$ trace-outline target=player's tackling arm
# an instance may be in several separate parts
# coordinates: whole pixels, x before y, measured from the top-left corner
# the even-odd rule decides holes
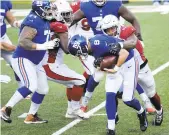
[[[140,25],[137,19],[131,11],[126,8],[126,7],[122,5],[119,9],[118,13],[120,13],[118,14],[124,18],[124,19],[131,23],[136,30],[136,35],[138,38],[138,39],[142,41],[143,39],[142,40]]]
[[[59,33],[58,35],[60,40],[61,46],[61,47],[66,54],[69,54],[68,47],[68,33],[66,32],[62,33]]]
[[[138,40],[136,36],[134,35],[136,34],[132,34],[131,36],[127,38],[128,39],[124,41],[123,44],[123,48],[126,49],[132,49],[136,47],[137,41]]]
[[[69,27],[73,26],[75,24],[81,20],[83,18],[85,18],[85,16],[83,12],[84,11],[81,11],[80,9],[74,13],[73,16],[73,21]]]
[[[12,50],[13,52],[16,48],[16,46],[9,44],[5,42],[0,42],[0,49],[11,52]]]
[[[26,26],[22,29],[22,30],[19,37],[19,45],[25,49],[30,50],[36,50],[36,43],[32,42],[33,38],[36,36],[37,32],[37,30],[33,28]]]

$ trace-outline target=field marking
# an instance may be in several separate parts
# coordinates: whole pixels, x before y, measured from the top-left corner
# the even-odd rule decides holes
[[[82,121],[81,119],[77,119],[73,121],[62,128],[51,135],[60,135],[66,131]],[[100,104],[89,111],[88,110],[87,115],[91,116],[96,112],[103,108],[105,105],[105,101],[104,101],[101,103]],[[169,61],[164,64],[160,66],[153,71],[152,72],[153,76],[157,74],[161,71],[168,67],[169,67]]]

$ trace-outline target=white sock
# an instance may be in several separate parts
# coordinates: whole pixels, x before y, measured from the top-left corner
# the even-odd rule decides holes
[[[71,101],[68,101],[68,108],[71,108]]]
[[[23,85],[21,81],[17,81],[18,85],[18,89],[19,88],[23,87]]]
[[[115,130],[115,120],[108,120],[108,129],[113,130]]]
[[[139,114],[143,113],[144,110],[142,106],[141,109],[138,111],[136,112]]]
[[[161,106],[161,110],[156,110],[157,114],[161,115],[162,113],[162,108]]]
[[[21,100],[25,98],[17,91],[16,91],[12,97],[10,99],[6,105],[8,108],[8,106],[12,107],[16,106],[14,105],[16,104]]]
[[[89,101],[92,97],[93,92],[89,92],[87,90],[83,98],[82,99],[82,106],[86,107],[87,106]]]
[[[78,101],[71,100],[71,106],[73,110],[76,110],[80,108],[80,102]]]
[[[35,115],[35,112],[36,114],[41,104],[37,104],[33,102],[31,102],[31,104],[30,109],[28,114],[32,114]]]

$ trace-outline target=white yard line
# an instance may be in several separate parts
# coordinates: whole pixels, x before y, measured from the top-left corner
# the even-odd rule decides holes
[[[62,128],[51,135],[60,135],[77,124],[82,121],[81,119],[77,119],[73,121]],[[105,106],[105,101],[104,101],[101,103],[100,104],[89,111],[86,113],[90,116],[91,116],[95,113],[101,109]],[[152,70],[153,77],[155,75],[169,66],[169,60],[168,62],[162,65],[153,71]],[[99,115],[103,115],[105,114],[101,114]]]

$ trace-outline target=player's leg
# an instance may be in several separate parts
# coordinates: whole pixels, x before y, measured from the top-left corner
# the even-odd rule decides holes
[[[27,59],[23,58],[19,57],[21,58],[16,58],[12,59],[12,66],[14,70],[21,80],[24,85],[23,87],[19,88],[18,89],[10,99],[6,105],[1,110],[1,118],[5,121],[9,123],[11,122],[10,115],[12,108],[20,101],[36,90],[37,90],[37,82],[36,69],[34,64]]]
[[[1,57],[4,58],[4,59],[11,67],[11,64],[13,52],[8,52],[4,50],[1,50]],[[7,35],[5,34],[1,40],[2,41],[9,44],[10,45],[12,45],[12,43]],[[17,76],[15,72],[14,71],[15,78],[18,83],[18,88],[22,87],[23,85],[20,80],[18,76]]]
[[[134,99],[134,92],[136,87],[138,75],[139,70],[139,66],[138,61],[133,58],[131,59],[125,63],[123,67],[124,67],[123,76],[124,79],[123,84],[123,94],[122,98],[124,103],[128,106],[136,110],[138,115],[138,117],[140,121],[140,128],[143,132],[144,131],[147,129],[148,124],[147,120],[146,113],[143,108],[139,102],[135,97]]]
[[[104,76],[104,72],[97,69],[95,69],[94,74],[91,76],[90,77],[87,85],[86,92],[82,100],[82,108],[80,109],[85,110],[84,108],[86,108],[87,104],[88,106],[89,101],[92,97],[94,90],[98,85],[101,80],[102,80]]]
[[[79,58],[85,71],[83,74],[83,75],[86,79],[86,82],[84,88],[84,94],[85,94],[88,82],[89,79],[92,74],[93,76],[94,70],[94,65],[93,67],[94,57],[89,55],[87,58],[88,59],[85,59]]]
[[[71,118],[72,118],[76,117],[80,115],[80,117],[85,117],[85,113],[80,111],[80,100],[83,94],[83,90],[85,82],[86,82],[84,76],[79,74],[74,71],[70,69],[64,64],[62,64],[53,69],[48,66],[50,65],[45,65],[43,66],[48,77],[48,79],[53,81],[64,85],[67,86],[67,91],[68,103],[68,107],[66,115],[66,117]]]
[[[41,67],[40,69],[38,66],[37,72],[37,76],[38,88],[33,94],[31,100],[31,104],[30,109],[26,118],[24,121],[24,123],[29,124],[35,123],[39,124],[40,123],[46,123],[49,121],[45,120],[44,120],[38,117],[37,113],[40,106],[45,96],[48,92],[48,88],[49,90],[47,79],[46,74],[43,68]]]
[[[116,109],[116,94],[118,90],[119,90],[122,83],[122,79],[123,80],[121,75],[120,72],[115,73],[117,74],[107,74],[106,79],[105,87],[106,91],[106,107],[105,105],[107,116],[108,121],[107,126],[108,132],[115,132],[115,125],[116,111],[117,107]]]
[[[142,100],[144,104],[144,108],[145,108],[147,113],[152,114],[156,113],[155,112],[155,110],[152,105],[147,95],[144,91],[143,89],[139,84],[138,82],[136,88],[136,89],[139,94],[139,95]]]
[[[149,98],[151,102],[154,106],[156,110],[157,113],[154,120],[154,124],[157,125],[161,125],[163,120],[163,111],[160,98],[155,89],[155,83],[154,78],[148,65],[148,64],[142,69],[141,70],[139,74],[138,81],[138,82],[145,91]]]

